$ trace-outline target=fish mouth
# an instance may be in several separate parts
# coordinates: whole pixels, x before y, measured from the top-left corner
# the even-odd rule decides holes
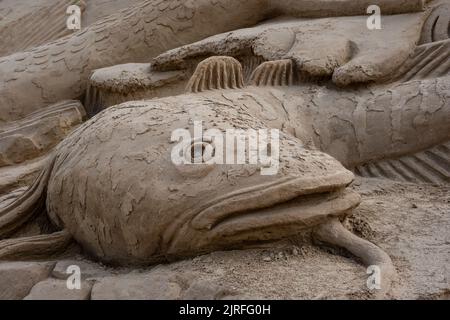
[[[307,178],[292,178],[279,181],[269,184],[261,185],[237,191],[213,200],[208,204],[207,208],[198,213],[191,222],[192,227],[198,230],[207,230],[223,236],[228,235],[279,226],[311,227],[319,223],[329,216],[339,216],[358,206],[361,200],[357,193],[346,188],[355,179],[350,171],[343,171],[332,175]]]

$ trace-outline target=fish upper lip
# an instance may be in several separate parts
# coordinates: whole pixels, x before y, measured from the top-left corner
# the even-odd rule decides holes
[[[341,190],[350,184],[354,179],[354,175],[349,171],[345,170],[331,175],[311,177],[307,178],[289,178],[266,184],[239,190],[213,200],[206,205],[207,207],[194,216],[191,222],[193,228],[199,230],[211,230],[223,220],[231,216],[243,214],[247,211],[269,208],[289,201],[302,196],[327,193]]]

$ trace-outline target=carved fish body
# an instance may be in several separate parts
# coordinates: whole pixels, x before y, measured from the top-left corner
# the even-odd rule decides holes
[[[63,141],[56,150],[56,159],[48,182],[47,211],[55,222],[70,233],[87,251],[101,260],[113,263],[152,263],[227,248],[238,248],[251,241],[276,239],[295,234],[305,228],[310,228],[333,217],[344,215],[359,204],[359,195],[345,189],[354,176],[333,158],[317,150],[310,150],[297,138],[284,134],[280,137],[280,161],[278,173],[272,176],[260,175],[261,165],[243,164],[208,164],[176,165],[170,158],[175,143],[171,143],[171,132],[180,128],[192,129],[192,121],[203,121],[204,130],[213,128],[223,131],[234,128],[247,129],[266,129],[268,124],[244,107],[238,108],[231,102],[208,95],[190,95],[129,103],[105,110],[84,124]]]
[[[252,86],[240,89],[214,90],[153,100],[126,103],[105,110],[81,126],[58,146],[55,161],[48,183],[47,205],[48,213],[59,226],[67,230],[91,254],[102,260],[113,263],[151,263],[226,248],[238,248],[252,241],[282,238],[321,224],[337,216],[344,216],[359,203],[359,197],[345,188],[354,177],[336,158],[349,167],[418,151],[449,140],[448,120],[450,113],[448,76],[431,80],[414,81],[376,92],[369,91],[356,97],[353,92],[325,90],[308,94],[299,87],[262,87]],[[261,176],[259,165],[243,164],[175,165],[171,158],[171,132],[181,128],[192,130],[194,121],[202,122],[204,130],[217,129],[223,133],[227,129],[256,129],[273,128],[281,130],[279,172],[273,176]],[[348,101],[349,105],[337,107],[332,101]],[[311,139],[322,151],[310,147]],[[422,95],[422,99],[414,99],[414,95]],[[334,153],[332,158],[323,152]]]

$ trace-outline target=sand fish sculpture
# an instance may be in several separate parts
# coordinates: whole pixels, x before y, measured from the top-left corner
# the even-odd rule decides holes
[[[209,57],[196,65],[183,95],[130,102],[108,108],[81,125],[59,144],[49,157],[49,163],[29,189],[16,198],[0,205],[0,259],[26,259],[45,258],[63,252],[72,241],[77,242],[90,257],[114,265],[146,265],[189,257],[217,250],[245,247],[249,243],[285,238],[303,231],[311,231],[314,240],[347,249],[367,265],[379,265],[383,273],[382,287],[387,288],[395,272],[391,260],[382,249],[346,230],[340,222],[360,203],[360,197],[349,187],[354,177],[350,169],[377,175],[397,176],[407,181],[422,180],[435,183],[447,183],[449,179],[450,106],[449,101],[450,83],[446,65],[442,61],[448,42],[423,47],[415,58],[425,57],[432,72],[425,75],[409,60],[398,62],[400,82],[386,86],[341,89],[335,86],[383,78],[384,73],[360,75],[356,72],[359,58],[353,59],[355,43],[343,38],[343,48],[312,62],[297,45],[306,39],[294,33],[292,55],[268,56],[246,71],[240,62],[219,47],[208,47],[208,41],[170,51],[156,58],[151,65],[162,73],[169,72],[172,65],[184,66],[186,59],[202,57],[211,48],[224,55]],[[276,174],[263,175],[264,165],[208,163],[202,150],[211,150],[210,155],[219,153],[220,146],[202,138],[189,139],[185,153],[201,160],[198,164],[175,163],[172,158],[175,144],[173,132],[180,129],[191,130],[194,123],[201,123],[204,129],[222,133],[229,129],[248,130],[279,129],[278,164]],[[21,237],[21,229],[37,216],[46,212],[49,234]],[[300,72],[331,78],[334,82],[312,89],[299,84]],[[293,13],[298,12],[293,2],[281,1],[279,6],[270,5],[262,15],[282,10],[288,2]],[[61,84],[65,99],[77,92],[68,81]],[[30,102],[6,96],[4,101],[15,102],[22,113]],[[421,10],[424,1],[411,1],[407,12]],[[89,48],[98,48],[90,42],[95,26],[85,32]],[[401,13],[392,1],[380,1],[395,13]],[[356,9],[346,14],[358,14],[367,2],[357,1]],[[261,11],[252,11],[251,5],[245,5],[245,13],[260,15]],[[334,7],[325,15],[345,14]],[[147,1],[141,10],[156,5],[156,1]],[[18,67],[31,56],[27,54],[18,60]],[[78,83],[80,70],[70,73]],[[171,3],[158,2],[162,9],[170,7]],[[322,53],[330,43],[319,44]],[[44,58],[45,52],[34,52],[38,58]],[[193,40],[188,32],[182,42]],[[406,54],[414,52],[414,40]],[[82,69],[87,72],[101,63]],[[20,117],[11,113],[3,119]],[[267,143],[266,150],[273,150],[273,145]],[[404,17],[406,27],[411,17]],[[19,84],[12,78],[7,83]],[[99,35],[108,28],[99,28]]]
[[[244,87],[242,66],[235,58],[221,56],[208,58],[199,64],[187,87],[187,93],[179,96],[125,103],[106,109],[79,127],[58,145],[47,167],[29,189],[15,201],[0,209],[0,236],[6,240],[0,241],[0,259],[43,257],[63,251],[72,238],[92,257],[111,264],[149,264],[173,260],[222,249],[241,248],[250,243],[287,237],[311,229],[316,240],[345,248],[368,265],[380,265],[385,276],[385,285],[389,286],[394,270],[390,257],[377,246],[356,236],[342,226],[341,221],[360,203],[360,197],[348,187],[354,175],[344,167],[396,156],[400,153],[407,154],[440,145],[440,153],[433,153],[428,163],[436,167],[435,176],[448,181],[448,152],[450,105],[450,82],[448,76],[429,80],[418,80],[358,96],[358,103],[354,93],[326,90],[309,97],[297,86],[286,86],[295,75],[289,61],[266,62],[256,69],[252,77],[252,86]],[[272,175],[261,175],[262,165],[209,163],[201,156],[201,164],[175,164],[172,158],[174,145],[173,132],[181,128],[191,130],[195,121],[201,122],[205,130],[214,129],[220,133],[230,128],[244,130],[272,128],[280,130],[278,171]],[[14,234],[45,206],[55,233],[14,239]],[[337,99],[349,100],[354,108],[343,108],[324,104]],[[195,154],[195,144],[206,144],[203,140],[194,139],[188,143],[187,154]],[[315,99],[317,106],[313,111],[302,99]],[[422,99],[408,99],[406,95],[419,90]],[[431,105],[426,101],[439,101]]]

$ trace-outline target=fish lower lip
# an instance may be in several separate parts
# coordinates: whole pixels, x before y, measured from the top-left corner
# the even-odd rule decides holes
[[[346,170],[326,177],[300,178],[292,179],[266,186],[258,186],[245,190],[241,191],[230,196],[225,196],[221,199],[214,201],[192,219],[191,223],[192,227],[199,230],[210,230],[216,227],[220,222],[225,220],[230,217],[244,215],[248,212],[256,211],[260,211],[290,202],[294,199],[301,199],[301,197],[327,194],[331,194],[342,190],[352,182],[354,177],[352,173]]]
[[[228,236],[271,228],[290,229],[297,233],[299,230],[312,227],[323,221],[328,217],[333,216],[340,216],[350,211],[359,205],[361,198],[356,192],[349,190],[338,190],[340,191],[298,197],[284,203],[280,203],[268,208],[242,213],[231,214],[215,224],[211,231],[214,234],[221,237]]]

